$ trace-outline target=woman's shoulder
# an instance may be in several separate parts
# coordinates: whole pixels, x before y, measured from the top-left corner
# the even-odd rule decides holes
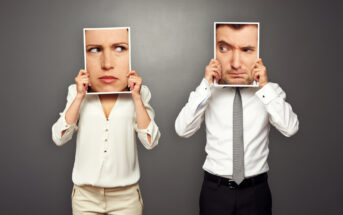
[[[72,84],[68,86],[68,97],[75,97],[77,93],[77,91],[76,84]]]
[[[142,97],[143,101],[149,101],[151,98],[151,93],[149,89],[146,85],[142,85],[141,88],[140,93]]]
[[[72,84],[68,86],[68,93],[75,94],[77,93],[76,84]]]

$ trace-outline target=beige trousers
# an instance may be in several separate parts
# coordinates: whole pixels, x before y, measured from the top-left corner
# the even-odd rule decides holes
[[[140,190],[138,183],[124,187],[105,188],[88,185],[80,186],[74,185],[71,196],[72,202],[72,207],[73,215],[102,215],[106,214],[111,215],[142,215],[143,207],[143,203]]]

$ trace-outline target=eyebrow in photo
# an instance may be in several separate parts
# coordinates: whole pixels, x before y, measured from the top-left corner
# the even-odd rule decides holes
[[[125,45],[129,46],[128,45],[128,43],[126,42],[120,42],[112,44],[112,46]],[[89,44],[87,45],[86,46],[86,47],[93,46],[103,46],[99,44]]]
[[[256,49],[256,47],[248,45],[248,46],[239,47],[241,48],[239,49],[246,50],[250,50],[255,51]],[[233,46],[225,41],[223,40],[220,41],[216,43],[219,45],[224,45],[228,46],[232,48]]]

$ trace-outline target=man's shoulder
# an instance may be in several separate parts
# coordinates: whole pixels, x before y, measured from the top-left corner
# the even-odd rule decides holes
[[[278,83],[270,82],[267,84],[271,84],[269,85],[275,89],[279,87],[280,87]]]

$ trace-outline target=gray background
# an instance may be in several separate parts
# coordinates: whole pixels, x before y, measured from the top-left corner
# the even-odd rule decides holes
[[[60,148],[53,143],[51,137],[51,127],[65,106],[68,85],[72,84],[78,71],[83,65],[82,40],[82,27],[93,27],[130,26],[132,31],[132,65],[142,77],[152,92],[152,105],[156,112],[156,121],[162,133],[159,146],[151,151],[145,150],[139,143],[139,154],[142,177],[140,181],[147,215],[190,215],[198,213],[198,200],[203,173],[201,167],[205,157],[205,136],[204,127],[189,139],[178,138],[174,129],[174,122],[190,93],[201,81],[205,67],[213,54],[213,21],[261,21],[261,55],[266,66],[270,81],[279,83],[286,92],[288,101],[300,118],[300,131],[291,138],[284,137],[273,128],[270,137],[270,181],[273,197],[273,210],[276,215],[331,214],[342,214],[343,191],[341,159],[343,146],[342,131],[342,57],[342,4],[338,1],[257,1],[253,0],[229,1],[168,1],[164,0],[128,1],[93,0],[55,1],[32,1],[2,0],[0,10],[1,35],[0,70],[1,74],[0,95],[1,102],[0,189],[0,214],[71,214],[70,196],[72,187],[71,175],[75,150],[75,139]]]

